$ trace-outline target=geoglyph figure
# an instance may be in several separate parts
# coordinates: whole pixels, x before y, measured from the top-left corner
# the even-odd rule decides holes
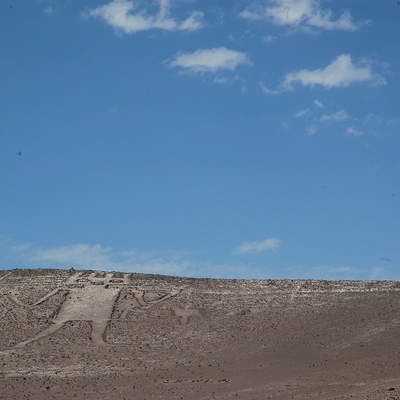
[[[49,293],[32,305],[31,307],[39,306],[45,302],[51,297],[60,292],[64,292],[64,297],[62,305],[49,327],[32,338],[18,344],[14,347],[22,347],[30,343],[55,333],[68,321],[90,321],[91,325],[91,339],[94,344],[99,345],[105,345],[105,331],[109,322],[112,317],[115,304],[117,300],[122,304],[120,315],[116,318],[127,318],[128,312],[133,308],[146,308],[177,295],[182,290],[174,290],[162,294],[159,298],[150,300],[146,299],[144,291],[130,288],[129,293],[126,289],[130,283],[129,278],[129,274],[120,274],[96,272],[86,275],[81,271],[68,278],[64,285]],[[22,305],[14,296],[13,302]]]

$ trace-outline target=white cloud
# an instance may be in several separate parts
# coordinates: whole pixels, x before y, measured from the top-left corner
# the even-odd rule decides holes
[[[324,104],[320,101],[321,100],[315,99],[313,103],[317,108],[324,108]]]
[[[346,87],[354,83],[370,81],[383,84],[386,83],[381,76],[373,72],[370,64],[357,65],[353,64],[352,59],[350,54],[341,54],[333,62],[324,68],[312,70],[305,69],[292,73],[287,74],[284,79],[283,86],[284,89],[289,90],[293,89],[293,83],[299,83],[305,86],[309,86],[313,87],[318,85],[326,88],[341,87]]]
[[[352,117],[344,110],[340,110],[331,114],[325,114],[320,117],[320,121],[323,122],[338,121],[342,121],[350,119]]]
[[[351,136],[361,136],[365,134],[365,132],[358,130],[352,127],[348,127],[346,130],[346,135]]]
[[[258,253],[259,252],[271,250],[278,248],[282,245],[282,241],[280,239],[276,238],[267,238],[263,240],[258,242],[257,241],[251,242],[245,242],[240,245],[235,251],[236,255],[237,254]]]
[[[221,70],[235,70],[238,66],[247,64],[251,66],[251,61],[245,53],[228,49],[224,47],[218,47],[220,48],[204,49],[200,49],[191,53],[179,53],[171,60],[167,62],[170,67],[177,67],[194,72],[215,72]]]
[[[239,14],[242,18],[253,21],[260,20],[266,20],[278,26],[285,26],[296,29],[301,29],[305,30],[315,28],[329,30],[336,30],[353,31],[358,29],[367,22],[354,22],[351,15],[348,11],[343,12],[338,18],[335,18],[333,12],[329,9],[322,9],[320,0],[270,0],[263,5],[258,2],[247,8]]]
[[[310,109],[308,108],[304,109],[302,109],[296,112],[294,115],[295,118],[299,118],[304,116],[310,112]]]
[[[114,0],[109,3],[98,7],[87,12],[84,16],[97,18],[102,20],[119,31],[128,34],[133,34],[137,32],[153,29],[158,29],[170,31],[175,31],[179,30],[186,31],[192,31],[200,29],[204,26],[203,13],[199,11],[193,11],[191,15],[182,21],[178,21],[170,16],[170,6],[171,0],[159,0],[159,12],[155,15],[148,15],[146,11],[142,9],[138,9],[139,2],[134,0]]]

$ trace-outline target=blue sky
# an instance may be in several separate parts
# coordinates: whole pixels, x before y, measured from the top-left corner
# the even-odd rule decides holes
[[[80,267],[194,276],[256,278],[400,279],[399,212],[400,191],[399,130],[400,6],[394,1],[243,0],[232,2],[219,0],[79,0],[10,0],[1,4],[0,118],[0,267],[7,268],[31,266]]]

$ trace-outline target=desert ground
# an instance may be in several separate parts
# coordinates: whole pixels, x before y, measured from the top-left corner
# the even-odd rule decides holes
[[[153,275],[89,271],[36,269],[0,271],[0,400],[42,400],[53,399],[118,400],[184,399],[195,400],[338,399],[367,400],[400,399],[400,283],[387,281],[248,280],[191,279]]]

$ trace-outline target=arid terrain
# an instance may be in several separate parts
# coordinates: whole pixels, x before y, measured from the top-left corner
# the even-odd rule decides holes
[[[216,399],[274,400],[287,399],[400,399],[400,282],[289,280],[228,280],[180,278],[152,275],[39,269],[0,271],[0,400],[83,399],[87,400]]]

